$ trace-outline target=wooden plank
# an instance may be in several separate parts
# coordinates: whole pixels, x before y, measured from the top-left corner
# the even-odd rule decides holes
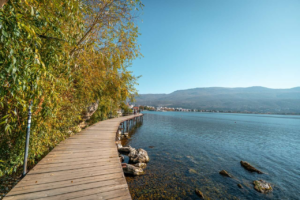
[[[119,167],[121,163],[117,162],[111,163],[111,162],[109,163],[90,163],[84,164],[70,165],[54,167],[35,168],[34,169],[33,168],[31,174],[46,173],[53,173],[60,172],[68,170],[77,170],[91,168],[97,167],[99,171],[100,170],[110,169],[113,167]]]
[[[69,182],[81,180],[86,178],[101,177],[103,176],[104,177],[112,175],[120,175],[124,177],[124,174],[120,173],[122,171],[119,169],[113,169],[108,172],[107,171],[103,172],[88,174],[77,174],[74,176],[70,176],[58,179],[55,177],[51,179],[50,178],[46,179],[36,179],[40,177],[33,177],[29,179],[23,180],[19,183],[17,185],[15,188],[34,185],[42,185],[42,184],[46,185],[51,184],[59,184],[65,182]]]
[[[69,138],[59,144],[28,173],[6,196],[5,199],[70,199],[119,199],[126,200],[131,198],[121,165],[119,156],[115,142],[116,134],[120,124],[124,121],[128,120],[140,115],[111,119],[97,123],[87,128],[80,133]]]
[[[17,195],[12,195],[10,196],[11,198],[8,197],[7,199],[16,199],[14,198],[19,197],[22,199],[37,199],[41,198],[54,199],[59,199],[72,198],[76,197],[80,194],[85,193],[83,194],[109,191],[119,189],[123,189],[128,187],[125,180],[123,179],[116,179],[112,180],[104,181],[75,185],[70,187],[64,187],[48,190],[43,190],[34,192],[30,192],[24,191],[25,192]]]
[[[89,164],[97,163],[99,165],[103,165],[111,163],[119,163],[119,160],[116,161],[115,159],[100,159],[102,160],[95,159],[91,159],[87,160],[85,159],[80,161],[76,160],[67,162],[53,162],[45,164],[40,164],[34,167],[34,169],[50,168],[59,167],[74,165]]]
[[[100,176],[87,177],[79,179],[75,179],[71,181],[70,180],[66,181],[62,181],[57,183],[43,184],[38,184],[38,183],[30,185],[22,185],[22,187],[18,187],[14,189],[14,191],[9,195],[20,195],[27,191],[34,192],[56,189],[64,187],[70,187],[82,184],[97,182],[108,180],[122,179],[123,181],[123,177],[122,175],[117,173],[118,174],[112,174],[108,175]]]
[[[74,192],[70,193],[57,195],[55,196],[47,197],[47,200],[55,200],[70,199],[74,199],[79,198],[86,199],[86,197],[92,196],[88,199],[107,199],[115,197],[124,196],[126,195],[126,191],[128,191],[128,187],[127,184],[122,184],[124,185],[116,185],[104,187],[94,188],[81,191]]]
[[[41,173],[32,173],[27,175],[25,180],[25,178],[24,177],[24,181],[29,180],[35,181],[43,183],[49,182],[53,182],[66,180],[83,177],[88,176],[99,175],[103,175],[118,172],[122,172],[121,166],[120,168],[114,167],[109,167],[105,169],[104,170],[102,166],[98,167],[95,167],[79,169],[64,171],[51,172]]]
[[[117,151],[108,151],[104,152],[98,151],[100,152],[91,152],[87,153],[81,152],[83,153],[78,152],[80,153],[71,153],[73,152],[66,154],[60,154],[52,153],[46,156],[50,158],[55,157],[63,158],[78,157],[83,157],[88,155],[93,156],[114,156],[118,154]]]
[[[107,200],[112,199],[126,200],[131,199],[128,189],[121,189],[119,190],[115,190],[107,192],[99,193],[94,194],[90,195],[81,196],[76,198],[71,198],[74,200],[86,200],[101,199],[98,197],[102,197]],[[124,196],[127,195],[128,197]]]
[[[46,158],[45,160],[45,158],[38,164],[48,164],[53,162],[58,163],[75,162],[73,161],[89,160],[94,159],[94,160],[96,159],[100,161],[101,160],[105,160],[109,159],[111,160],[115,158],[116,157],[120,158],[117,156],[91,156],[89,157],[77,157],[65,158],[63,159],[55,157],[51,158]]]

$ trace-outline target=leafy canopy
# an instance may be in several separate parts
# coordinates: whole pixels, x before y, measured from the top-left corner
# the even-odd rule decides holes
[[[98,109],[91,119],[90,123],[101,120],[106,119],[110,112],[115,112],[128,98],[133,99],[136,94],[134,86],[137,80],[128,69],[132,60],[139,56],[139,47],[137,43],[138,29],[134,23],[135,15],[143,5],[139,0],[54,0],[50,1],[46,0],[9,0],[0,11],[0,148],[0,175],[14,173],[23,163],[28,109],[29,101],[33,100],[32,122],[30,143],[29,160],[31,165],[38,161],[41,157],[61,141],[78,131],[78,125],[82,120],[82,114],[91,103],[99,102]]]

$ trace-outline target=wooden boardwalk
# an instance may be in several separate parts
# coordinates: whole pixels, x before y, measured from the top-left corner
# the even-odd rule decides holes
[[[67,139],[59,144],[28,173],[6,196],[4,200],[17,199],[85,199],[119,199],[126,200],[131,198],[126,180],[123,173],[119,156],[115,142],[116,133],[121,122],[143,115],[141,114],[111,119],[99,122],[91,126],[79,133]]]

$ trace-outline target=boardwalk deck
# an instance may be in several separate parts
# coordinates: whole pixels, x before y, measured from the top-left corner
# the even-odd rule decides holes
[[[121,122],[140,116],[141,114],[136,115],[116,118],[99,122],[91,126],[79,133],[67,139],[59,144],[28,173],[7,195],[5,200],[18,199],[85,199],[119,199],[126,200],[131,198],[126,180],[124,176],[115,142],[116,133]]]

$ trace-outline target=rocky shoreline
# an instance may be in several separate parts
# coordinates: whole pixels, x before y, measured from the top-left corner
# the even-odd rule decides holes
[[[130,146],[122,146],[121,141],[122,140],[131,138],[129,134],[130,131],[127,127],[128,132],[123,132],[122,127],[118,131],[117,138],[116,142],[121,162],[125,161],[124,160],[124,156],[128,156],[130,162],[126,163],[122,163],[123,173],[130,176],[138,176],[142,175],[146,172],[144,171],[147,166],[147,164],[150,160],[147,151],[143,149],[137,149]],[[256,191],[265,194],[272,192],[273,189],[270,183],[260,179],[260,180],[252,180],[253,187]],[[248,185],[242,185],[245,184],[241,182],[229,172],[225,170],[220,170],[219,174],[226,178],[230,178],[236,182],[236,186],[240,189],[244,189],[244,186],[249,187]],[[240,161],[241,166],[246,170],[252,173],[263,174],[267,174],[259,170],[246,161]],[[210,199],[209,195],[205,194],[199,189],[195,187],[194,193],[201,199]],[[149,148],[153,148],[153,146],[149,146]]]
[[[127,124],[128,127],[126,127],[127,132],[124,131],[124,125],[120,125],[118,132],[117,131],[116,144],[118,149],[120,160],[122,164],[122,167],[124,174],[136,176],[145,174],[144,173],[144,169],[146,168],[147,164],[150,160],[150,159],[146,150],[140,148],[138,149],[128,146],[123,147],[121,143],[121,139],[127,138],[128,140],[130,130],[132,127],[128,122]],[[124,160],[124,156],[128,156],[129,158],[129,163],[122,163]],[[136,125],[138,124],[136,123],[132,123]]]

